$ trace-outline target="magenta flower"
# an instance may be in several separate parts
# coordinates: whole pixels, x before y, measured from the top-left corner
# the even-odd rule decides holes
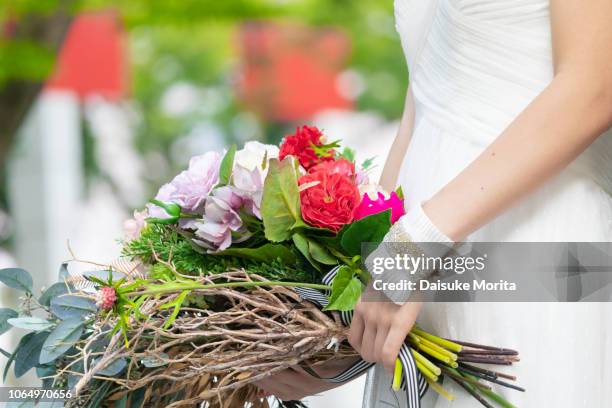
[[[395,223],[405,212],[403,201],[397,194],[396,192],[392,192],[387,199],[383,193],[379,192],[377,194],[377,199],[372,200],[369,194],[364,194],[361,202],[355,212],[354,220],[358,220],[366,217],[370,215],[376,214],[386,210],[391,209],[391,222]]]

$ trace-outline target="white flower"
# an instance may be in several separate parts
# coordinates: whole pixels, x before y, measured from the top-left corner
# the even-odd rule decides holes
[[[363,184],[358,187],[360,192],[362,196],[366,194],[373,200],[376,200],[378,197],[378,193],[382,193],[383,194],[385,198],[389,198],[389,193],[384,190],[380,185],[371,183],[369,184]]]
[[[242,167],[251,171],[257,169],[265,176],[264,165],[263,167],[264,158],[268,160],[279,157],[279,150],[277,146],[265,144],[255,141],[251,141],[246,143],[242,149],[236,152],[234,160],[234,164]],[[267,161],[265,167],[267,170]]]

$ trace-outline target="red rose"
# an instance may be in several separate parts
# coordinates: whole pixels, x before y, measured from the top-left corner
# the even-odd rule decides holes
[[[309,170],[310,173],[320,171],[325,172],[331,174],[340,174],[349,177],[353,178],[355,175],[355,167],[353,163],[343,158],[341,158],[331,161],[327,161],[316,165]]]
[[[302,217],[306,223],[312,226],[329,229],[335,232],[339,231],[344,225],[353,221],[355,209],[360,205],[360,193],[352,178],[340,173],[331,173],[324,171],[317,171],[302,176],[299,180],[300,185],[309,184],[306,188],[300,192]]]
[[[318,156],[312,146],[321,146],[325,143],[321,140],[323,134],[317,127],[303,126],[297,129],[295,134],[286,136],[280,147],[279,158],[281,161],[286,157],[290,155],[296,157],[301,165],[307,170],[313,166],[323,161],[333,160],[333,151],[330,151],[330,156],[320,157]]]

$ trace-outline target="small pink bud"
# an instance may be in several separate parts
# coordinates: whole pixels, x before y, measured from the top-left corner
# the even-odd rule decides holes
[[[107,310],[111,309],[114,305],[117,299],[117,297],[115,289],[111,287],[102,287],[96,294],[96,306],[101,308]]]

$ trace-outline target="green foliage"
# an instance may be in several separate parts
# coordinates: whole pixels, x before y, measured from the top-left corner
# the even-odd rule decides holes
[[[249,259],[258,262],[267,263],[279,260],[286,265],[292,265],[296,263],[296,258],[294,253],[286,246],[282,244],[273,244],[269,243],[255,248],[251,248],[231,247],[223,251],[214,254],[214,256],[231,256],[239,258]]]
[[[63,282],[57,282],[55,283],[45,290],[38,300],[41,305],[45,306],[49,306],[52,299],[68,293],[72,290],[74,290],[74,287],[62,281]]]
[[[39,364],[40,354],[44,343],[49,335],[49,332],[45,331],[46,332],[37,332],[31,337],[17,350],[16,355],[14,368],[15,376],[18,378],[22,376],[31,369]]]
[[[0,335],[3,334],[9,330],[11,326],[8,322],[9,319],[17,318],[18,314],[15,310],[8,308],[0,308]]]
[[[236,153],[237,147],[235,144],[232,144],[224,156],[221,162],[219,172],[219,186],[223,186],[228,184],[230,180],[233,167],[234,159]]]
[[[353,310],[362,293],[362,283],[356,275],[354,268],[345,264],[339,269],[337,274],[332,283],[332,289],[328,306],[323,310],[329,310],[348,311]]]
[[[50,303],[50,309],[53,314],[62,320],[74,318],[81,318],[88,314],[92,314],[97,312],[97,307],[93,300],[81,296],[71,295],[67,295],[61,296],[52,299]]]
[[[33,284],[32,278],[30,274],[26,271],[22,269],[18,268],[7,268],[0,270],[0,282],[2,282],[6,285],[10,287],[27,293],[31,293]]]
[[[344,228],[341,232],[341,246],[346,251],[349,256],[362,255],[362,243],[380,243],[391,227],[391,210],[386,211],[371,215],[360,220],[356,221]]]
[[[314,273],[309,266],[300,264],[299,260],[295,263],[284,263],[283,259],[287,255],[285,251],[275,261],[265,262],[234,256],[226,256],[206,254],[199,251],[183,236],[170,226],[158,225],[150,225],[142,231],[141,236],[136,240],[126,242],[123,248],[123,255],[141,259],[146,263],[153,265],[151,272],[153,277],[163,277],[172,278],[173,274],[167,267],[156,262],[156,257],[166,262],[171,262],[178,272],[188,275],[204,275],[225,272],[232,269],[244,269],[250,272],[256,273],[271,280],[279,280],[312,283],[318,282],[319,275]]]
[[[300,202],[300,198],[297,181],[297,176],[294,162],[291,158],[287,158],[281,162],[275,159],[270,160],[268,174],[265,181],[261,209],[266,238],[273,242],[281,242],[291,239],[292,234],[291,231],[294,227],[302,223],[301,219]]]
[[[48,329],[53,326],[53,323],[47,320],[37,317],[26,316],[22,317],[8,319],[8,323],[12,326],[18,328],[27,330],[40,331]]]
[[[77,318],[61,321],[53,331],[49,335],[46,339],[42,347],[40,357],[39,364],[46,364],[55,360],[67,351],[80,339],[84,329],[84,322]]]

